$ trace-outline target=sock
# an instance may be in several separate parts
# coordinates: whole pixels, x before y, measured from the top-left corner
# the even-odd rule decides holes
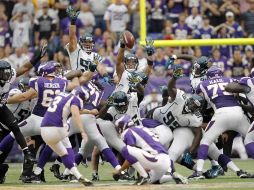
[[[75,160],[74,152],[72,148],[67,148],[67,151],[70,159],[74,161],[74,165],[75,163],[74,159]]]
[[[83,156],[79,153],[75,155],[75,162],[78,166],[83,159]]]
[[[210,161],[212,166],[218,166],[219,164],[217,161],[213,160]]]
[[[115,169],[118,165],[119,167],[119,163],[114,154],[110,148],[106,148],[102,150],[102,153],[103,155],[106,160],[106,161],[110,162],[110,163]]]
[[[197,162],[197,166],[196,171],[201,172],[203,171],[204,160],[202,159],[198,159]]]
[[[41,174],[42,170],[41,168],[37,166],[34,171],[34,174],[37,175]]]
[[[252,142],[247,144],[246,143],[245,147],[248,154],[248,155],[252,156],[250,157],[254,159],[254,142]]]
[[[40,155],[39,158],[37,166],[38,167],[43,169],[49,159],[53,152],[53,151],[50,147],[46,145]]]
[[[227,172],[227,166],[230,161],[231,163],[231,159],[227,156],[224,154],[220,154],[218,158],[218,162],[225,172],[226,170]]]
[[[74,160],[71,160],[70,156],[68,154],[61,157],[63,163],[66,168],[71,169],[73,166],[74,168]]]
[[[14,145],[13,144],[15,140],[15,138],[14,138],[9,134],[5,137],[4,138],[1,142],[0,145],[0,151],[2,152],[6,152],[10,147],[9,148],[10,144]]]
[[[82,176],[78,170],[77,167],[72,167],[70,170],[73,175],[78,179],[80,179]]]
[[[67,168],[66,168],[63,173],[63,175],[69,175],[71,173],[69,169]]]
[[[204,163],[204,161],[207,157],[208,151],[208,147],[209,149],[208,145],[202,144],[201,144],[198,149],[198,153],[197,158],[198,159],[197,162],[197,167],[196,171],[201,172],[202,172]]]

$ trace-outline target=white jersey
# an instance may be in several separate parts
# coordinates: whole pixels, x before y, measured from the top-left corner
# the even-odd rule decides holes
[[[81,48],[79,44],[77,44],[77,47],[75,51],[71,52],[69,52],[69,44],[67,44],[66,47],[68,53],[70,58],[71,70],[81,70],[83,72],[88,71],[88,68],[90,64],[94,61],[94,57],[97,56],[98,56],[98,54],[94,52],[92,52],[89,54],[87,53]],[[100,62],[102,61],[102,57],[99,61]]]
[[[126,112],[127,113],[121,114],[118,112],[117,111],[114,106],[112,106],[108,109],[107,113],[108,113],[112,116],[113,120],[112,122],[114,123],[123,116],[125,115],[129,115],[132,119],[132,120],[135,124],[139,125],[141,124],[141,120],[139,111],[138,106],[138,100],[137,93],[135,92],[133,92],[129,94],[128,93],[129,97],[130,95],[128,108]]]
[[[247,95],[246,96],[253,106],[254,104],[254,78],[246,77],[244,77],[240,79],[239,84],[241,84],[249,87],[250,88],[250,92],[245,94]]]
[[[13,83],[16,78],[16,73],[15,69],[12,68],[12,77],[10,81],[5,83],[3,86],[0,86],[0,107],[4,104],[5,104],[7,100],[5,96],[9,91],[12,83]]]
[[[18,121],[19,122],[20,122],[27,118],[30,114],[32,109],[33,109],[34,103],[33,101],[23,101],[25,102],[14,104],[7,104],[7,106],[13,114]],[[12,96],[17,94],[21,94],[23,92],[16,88],[12,89],[11,89],[8,95],[8,98]]]
[[[190,113],[185,114],[183,113],[185,102],[187,98],[186,94],[182,91],[178,89],[177,88],[177,93],[174,101],[172,102],[168,102],[165,106],[156,108],[153,113],[152,119],[156,120],[169,127],[173,129],[174,129],[178,127],[200,127],[203,121],[203,120],[202,116],[198,112],[194,114]]]
[[[191,82],[191,87],[192,87],[194,94],[195,92],[197,87],[202,81],[207,80],[207,76],[206,75],[199,77],[195,77],[195,76],[191,74],[190,78]]]

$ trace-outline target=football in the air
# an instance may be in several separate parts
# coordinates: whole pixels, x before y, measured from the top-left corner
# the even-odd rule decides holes
[[[132,49],[134,45],[135,41],[135,39],[133,35],[130,31],[126,30],[127,31],[124,31],[123,35],[123,39],[126,45],[129,49]]]

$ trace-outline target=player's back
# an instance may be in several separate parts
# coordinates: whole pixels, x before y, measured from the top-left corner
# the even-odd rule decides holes
[[[38,94],[37,101],[32,113],[39,116],[44,116],[45,113],[51,102],[55,97],[55,96],[61,92],[65,92],[68,82],[64,79],[56,77],[52,78],[43,77],[39,77],[30,81],[29,84],[30,87],[37,91]]]
[[[225,90],[225,86],[230,83],[234,81],[233,80],[232,78],[224,77],[213,77],[213,78],[203,81],[197,88],[197,93],[203,92],[207,101],[210,103],[214,110],[224,107],[228,107],[239,106],[239,105],[233,94],[226,91]]]
[[[134,145],[150,153],[155,155],[159,153],[166,153],[166,151],[162,144],[159,142],[159,138],[152,131],[147,128],[141,127],[131,127],[124,131],[122,135],[123,141],[128,145],[134,146],[132,145]]]
[[[51,103],[44,116],[41,126],[50,126],[63,127],[67,127],[67,121],[71,113],[71,105],[77,105],[81,110],[83,107],[83,101],[79,98],[76,96],[72,94],[61,92],[61,93],[57,95]]]

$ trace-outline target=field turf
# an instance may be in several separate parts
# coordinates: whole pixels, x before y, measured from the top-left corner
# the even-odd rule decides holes
[[[107,163],[100,165],[100,169],[99,173],[101,181],[95,182],[93,187],[85,187],[79,184],[75,184],[67,182],[62,182],[57,180],[49,170],[51,163],[49,163],[45,170],[45,176],[47,183],[35,184],[24,184],[18,180],[20,173],[21,168],[21,164],[9,164],[10,167],[7,176],[5,184],[0,184],[0,190],[18,190],[22,189],[27,190],[77,190],[81,189],[94,190],[100,189],[105,190],[164,190],[183,190],[188,189],[199,190],[203,189],[210,190],[254,190],[254,179],[239,179],[233,171],[229,171],[223,176],[221,176],[215,179],[194,181],[189,181],[189,185],[177,185],[173,182],[168,183],[161,185],[157,185],[135,186],[132,185],[133,181],[129,182],[115,182],[112,178],[112,170],[111,166]],[[242,169],[247,171],[254,174],[254,160],[248,160],[244,161],[240,160],[234,160],[237,165]],[[183,167],[176,164],[176,168],[177,172],[183,175],[188,176],[193,172]],[[91,179],[91,167],[86,168],[82,165],[78,167],[82,173],[88,178]],[[210,167],[209,162],[206,162],[206,169]]]

